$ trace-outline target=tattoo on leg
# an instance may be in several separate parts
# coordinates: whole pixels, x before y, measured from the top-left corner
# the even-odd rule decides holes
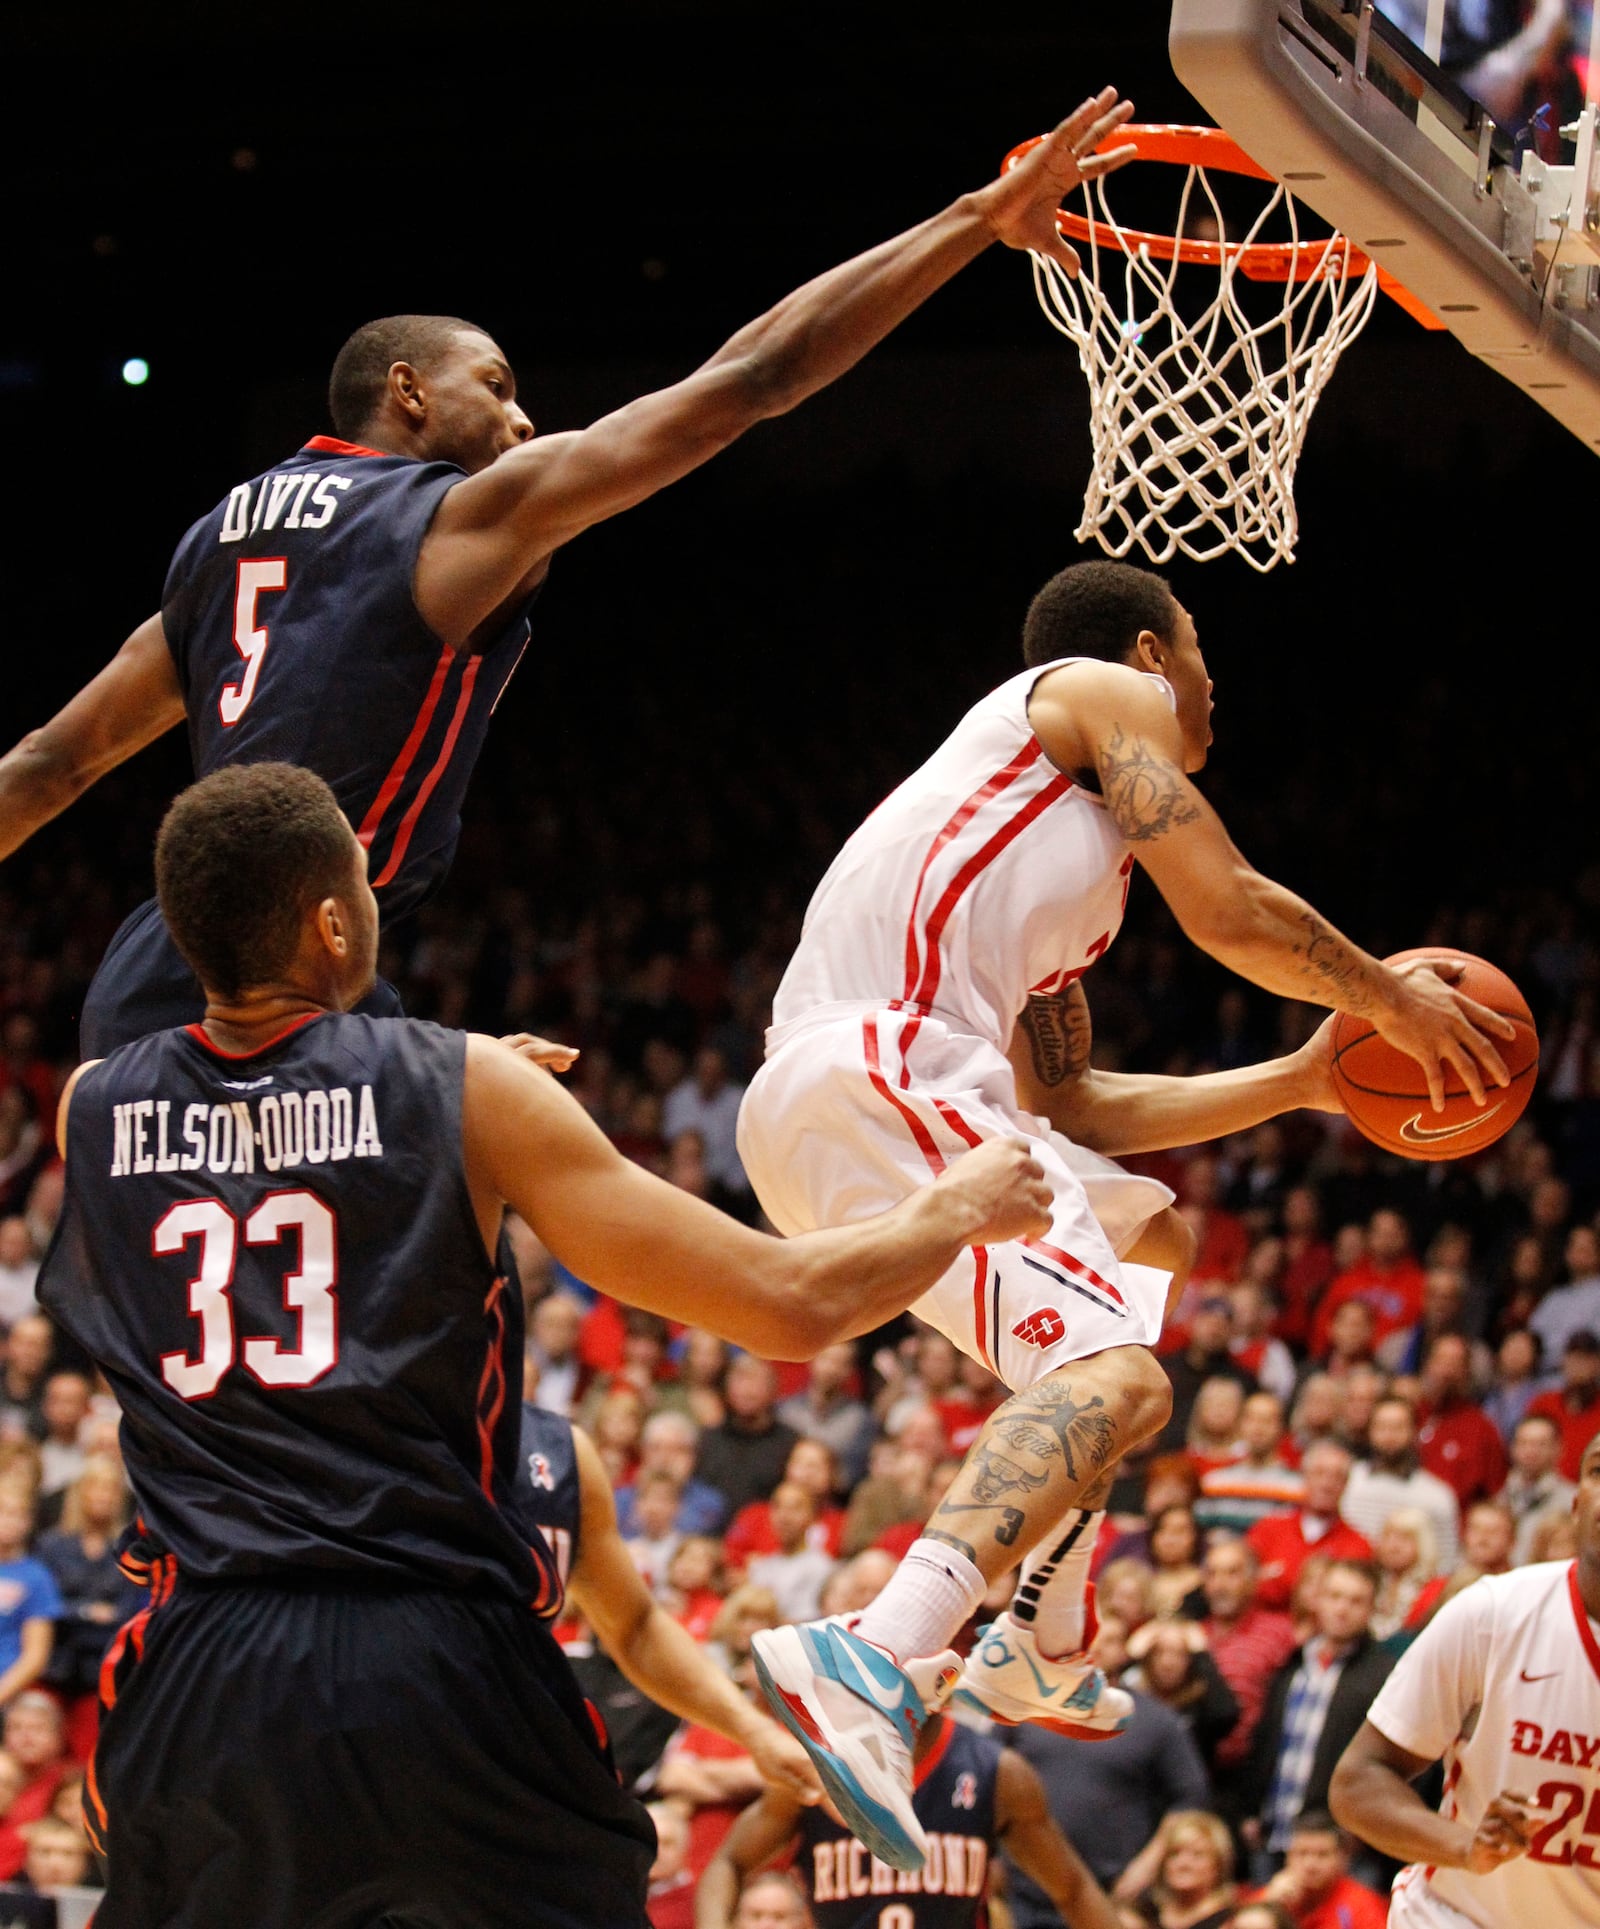
[[[1003,1507],[998,1510],[1001,1517],[993,1529],[993,1538],[1000,1546],[1010,1546],[1014,1543],[1026,1519],[1024,1511],[1014,1507]],[[991,1507],[978,1503],[952,1503],[945,1501],[939,1508],[935,1518],[978,1511],[992,1511]],[[945,1538],[936,1534],[934,1538]]]
[[[1062,1460],[1068,1479],[1084,1488],[1072,1505],[1095,1512],[1107,1497],[1120,1450],[1115,1419],[1099,1394],[1076,1401],[1068,1384],[1048,1379],[1014,1397],[993,1419],[969,1456],[948,1497],[942,1501],[925,1533],[931,1538],[947,1540],[975,1559],[970,1542],[943,1533],[934,1523],[974,1514],[987,1515],[993,1545],[1014,1546],[1026,1523],[1025,1500],[1048,1485],[1053,1461]]]
[[[973,1564],[977,1564],[976,1550],[972,1544],[965,1540],[935,1528],[931,1523],[923,1529],[922,1538],[949,1545],[961,1553]]]
[[[1048,1429],[1054,1444],[1064,1456],[1069,1476],[1074,1481],[1104,1469],[1117,1454],[1116,1423],[1099,1394],[1080,1404],[1072,1398],[1070,1387],[1044,1382],[1015,1397],[1008,1421],[1014,1425],[1030,1417]],[[1077,1455],[1081,1451],[1086,1463],[1080,1476]]]
[[[1041,1460],[1053,1458],[1063,1450],[1054,1437],[1026,1415],[1002,1411],[995,1417],[991,1430],[1017,1452],[1028,1453]]]

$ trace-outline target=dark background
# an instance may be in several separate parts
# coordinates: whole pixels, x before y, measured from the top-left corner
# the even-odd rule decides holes
[[[1199,117],[1168,68],[1162,5],[1036,10],[813,7],[795,15],[709,5],[557,9],[457,4],[169,6],[10,24],[0,134],[9,297],[0,308],[0,435],[10,476],[0,556],[0,713],[8,741],[70,694],[153,607],[175,539],[228,488],[320,428],[326,366],[349,328],[376,313],[415,308],[465,313],[501,338],[541,427],[569,427],[691,367],[737,326],[810,274],[935,210],[1104,80],[1129,91],[1144,119]],[[840,833],[1014,663],[1019,617],[1038,582],[1068,561],[1089,457],[1083,383],[1072,352],[1044,323],[1022,258],[994,249],[832,391],[558,558],[528,657],[492,733],[457,881],[464,891],[497,875],[496,825],[539,818],[534,889],[580,892],[597,862],[632,876],[675,862],[744,882],[777,877],[802,898]],[[1565,903],[1591,862],[1593,455],[1457,347],[1385,305],[1340,369],[1310,433],[1302,474],[1300,559],[1263,581],[1235,560],[1169,572],[1197,619],[1218,685],[1217,746],[1207,783],[1245,848],[1378,949],[1417,941],[1442,913],[1510,947],[1525,906]],[[73,855],[115,869],[119,899],[142,890],[154,813],[188,768],[174,736],[0,872],[0,886],[48,891]],[[149,359],[146,387],[119,381],[127,355]]]

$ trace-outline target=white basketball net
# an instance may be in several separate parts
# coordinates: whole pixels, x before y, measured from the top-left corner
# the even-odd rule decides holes
[[[1257,313],[1275,301],[1277,287],[1244,278],[1238,252],[1259,242],[1267,222],[1282,209],[1294,244],[1301,244],[1296,202],[1277,184],[1242,242],[1229,242],[1218,269],[1161,260],[1136,243],[1102,247],[1098,230],[1077,245],[1084,267],[1076,280],[1051,258],[1033,255],[1035,288],[1050,323],[1073,341],[1090,388],[1093,466],[1077,540],[1095,537],[1112,556],[1124,556],[1137,545],[1155,563],[1167,562],[1178,551],[1199,562],[1236,550],[1260,573],[1292,558],[1298,531],[1293,489],[1296,468],[1313,409],[1344,350],[1368,321],[1378,292],[1376,266],[1352,273],[1348,244],[1338,234],[1310,245],[1314,266],[1307,278],[1283,282],[1281,305],[1265,319],[1251,319],[1240,298],[1252,290]],[[1174,231],[1185,235],[1197,184],[1222,234],[1227,224],[1203,166],[1188,166]],[[1217,273],[1216,294],[1198,314],[1186,319],[1174,297],[1180,271],[1189,282]],[[1088,185],[1098,217],[1119,239],[1127,234],[1109,208],[1104,177]]]

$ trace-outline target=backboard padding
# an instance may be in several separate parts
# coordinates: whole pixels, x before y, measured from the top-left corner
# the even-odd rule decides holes
[[[1580,318],[1541,298],[1541,288],[1505,253],[1506,213],[1489,150],[1490,126],[1476,104],[1430,85],[1424,62],[1407,71],[1369,38],[1382,17],[1337,0],[1173,0],[1169,51],[1177,77],[1252,158],[1397,277],[1475,354],[1592,446],[1600,448],[1600,342]],[[1370,62],[1383,55],[1388,81],[1360,77],[1354,51],[1364,38]]]

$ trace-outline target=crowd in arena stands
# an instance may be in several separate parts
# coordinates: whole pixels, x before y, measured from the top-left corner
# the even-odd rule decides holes
[[[1488,886],[1492,858],[1418,908],[1416,866],[1381,862],[1396,792],[1376,763],[1351,785],[1344,742],[1295,742],[1293,763],[1231,790],[1226,758],[1205,780],[1244,850],[1317,900],[1363,851],[1361,919],[1324,905],[1376,950],[1432,941],[1493,957],[1529,996],[1544,1043],[1538,1090],[1522,1123],[1486,1154],[1434,1165],[1389,1159],[1338,1118],[1300,1113],[1232,1139],[1133,1162],[1174,1187],[1199,1257],[1164,1344],[1175,1407],[1163,1434],[1121,1470],[1096,1558],[1098,1662],[1134,1693],[1127,1732],[1090,1749],[1031,1729],[1016,1733],[1063,1828],[1132,1924],[1171,1929],[1366,1929],[1387,1871],[1326,1816],[1331,1767],[1395,1658],[1444,1601],[1479,1575],[1572,1555],[1571,1500],[1580,1451],[1600,1422],[1600,876]],[[756,660],[718,686],[714,760],[700,691],[671,702],[644,677],[607,682],[605,773],[548,727],[489,749],[447,889],[384,942],[380,964],[414,1014],[500,1034],[528,1028],[582,1048],[566,1085],[626,1155],[747,1220],[758,1219],[733,1127],[807,897],[840,840],[985,686],[967,610],[943,613],[944,581],[880,610],[866,581],[838,579],[831,524],[814,547],[836,603],[919,626],[922,702],[886,707],[851,637],[811,678],[860,698],[815,705],[791,667],[828,648],[762,581],[707,582],[707,618],[738,629],[755,603],[796,724],[785,755],[770,754],[772,683]],[[617,1489],[621,1527],[651,1588],[731,1677],[750,1688],[752,1634],[777,1622],[863,1607],[882,1587],[1004,1389],[913,1317],[799,1367],[775,1367],[600,1298],[513,1226],[529,1315],[525,1394],[588,1428]],[[110,1555],[128,1508],[110,1399],[35,1309],[32,1287],[62,1196],[51,1126],[92,967],[139,892],[164,788],[130,767],[0,869],[0,1878],[36,1881],[86,1855],[81,1795],[100,1659],[138,1598]],[[1244,988],[1190,949],[1141,879],[1122,936],[1084,981],[1105,1068],[1180,1072],[1230,1068],[1299,1045],[1319,1015]],[[571,1617],[560,1633],[631,1786],[653,1803],[660,1841],[651,1908],[658,1929],[691,1921],[695,1880],[758,1784],[748,1757],[646,1702]],[[1505,768],[1457,732],[1417,736],[1405,792],[1491,766],[1506,823],[1553,774]],[[781,1872],[749,1885],[739,1929],[803,1929],[805,1897]],[[1000,1865],[1017,1929],[1054,1924],[1048,1902]],[[654,614],[647,576],[635,588],[641,633]]]

